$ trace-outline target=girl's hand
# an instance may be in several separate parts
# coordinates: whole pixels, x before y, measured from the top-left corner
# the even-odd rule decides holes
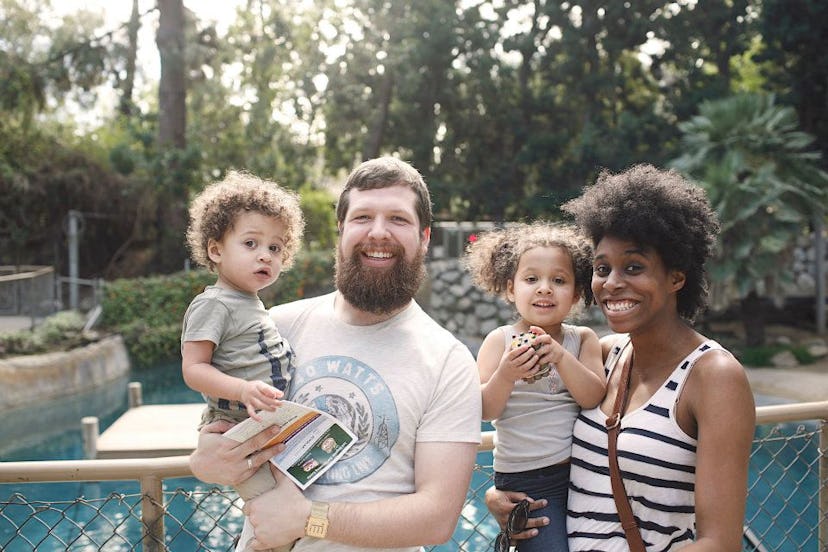
[[[541,328],[537,326],[530,326],[528,332],[536,336],[531,342],[537,361],[537,369],[531,374],[523,378],[527,383],[533,383],[538,379],[536,374],[545,368],[550,364],[557,365],[563,357],[564,351],[562,345],[555,340]]]
[[[533,343],[538,358],[539,366],[544,366],[548,364],[552,364],[556,366],[560,363],[564,355],[565,351],[561,343],[552,338],[549,334],[538,334]]]
[[[522,345],[514,349],[505,351],[498,366],[497,371],[505,380],[512,381],[517,381],[522,379],[531,378],[539,370],[538,357],[534,348],[530,345]]]
[[[283,397],[284,393],[272,386],[262,381],[254,380],[256,381],[242,381],[240,392],[240,400],[246,407],[249,416],[257,421],[261,421],[261,417],[256,412],[263,409],[270,411],[274,410],[282,403],[278,400]]]

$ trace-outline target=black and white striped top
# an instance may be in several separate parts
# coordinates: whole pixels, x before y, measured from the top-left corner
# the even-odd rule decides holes
[[[697,440],[685,434],[675,419],[675,404],[696,360],[708,350],[723,349],[717,342],[708,340],[687,356],[648,401],[622,418],[618,442],[619,465],[632,509],[648,551],[676,550],[692,542],[695,535],[694,490]],[[608,552],[629,550],[613,499],[608,468],[606,414],[597,408],[582,411],[574,427],[567,524],[570,552],[597,550]],[[628,338],[612,349],[605,365],[607,379],[629,342]]]

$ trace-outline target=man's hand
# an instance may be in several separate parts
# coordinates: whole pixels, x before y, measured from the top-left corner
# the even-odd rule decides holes
[[[225,485],[235,485],[248,478],[265,462],[284,449],[283,443],[262,450],[258,450],[280,431],[280,426],[272,426],[245,442],[239,443],[221,435],[233,426],[232,422],[218,421],[201,428],[197,447],[190,456],[189,462],[193,475],[204,482]]]
[[[311,501],[304,497],[300,489],[282,473],[271,464],[270,468],[276,480],[276,488],[265,493],[245,503],[243,511],[252,527],[254,537],[249,543],[254,550],[274,548],[291,543],[305,535],[305,526],[311,510]]]

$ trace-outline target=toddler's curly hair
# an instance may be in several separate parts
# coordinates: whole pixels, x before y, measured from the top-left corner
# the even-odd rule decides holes
[[[193,260],[200,265],[214,272],[215,264],[208,258],[208,240],[219,241],[234,225],[239,215],[245,212],[253,212],[279,219],[285,226],[284,242],[282,252],[282,261],[283,269],[288,269],[292,264],[300,244],[304,228],[304,218],[300,207],[299,196],[295,192],[285,189],[274,182],[262,179],[246,172],[236,171],[229,171],[222,180],[209,185],[191,201],[189,210],[190,222],[186,235],[187,243]]]
[[[527,251],[536,247],[558,247],[567,252],[572,260],[576,291],[583,300],[585,306],[589,306],[593,299],[591,286],[593,250],[589,240],[572,225],[539,221],[529,223],[519,223],[480,234],[475,242],[470,243],[463,258],[463,263],[470,273],[475,285],[486,292],[506,299],[507,285],[515,276],[521,256]]]
[[[673,170],[662,170],[647,164],[634,166],[618,174],[602,171],[594,185],[586,187],[582,195],[564,204],[562,210],[573,215],[575,222],[591,239],[596,246],[605,235],[628,240],[645,247],[651,247],[661,258],[668,270],[678,270],[685,273],[686,283],[677,295],[677,308],[680,316],[691,321],[706,307],[708,291],[705,275],[705,262],[713,254],[719,227],[718,219],[709,202],[704,190]]]

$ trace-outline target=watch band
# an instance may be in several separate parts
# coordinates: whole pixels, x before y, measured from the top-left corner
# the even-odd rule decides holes
[[[329,503],[323,502],[312,501],[310,514],[306,522],[305,531],[306,536],[321,539],[326,537],[329,523],[328,519]]]

